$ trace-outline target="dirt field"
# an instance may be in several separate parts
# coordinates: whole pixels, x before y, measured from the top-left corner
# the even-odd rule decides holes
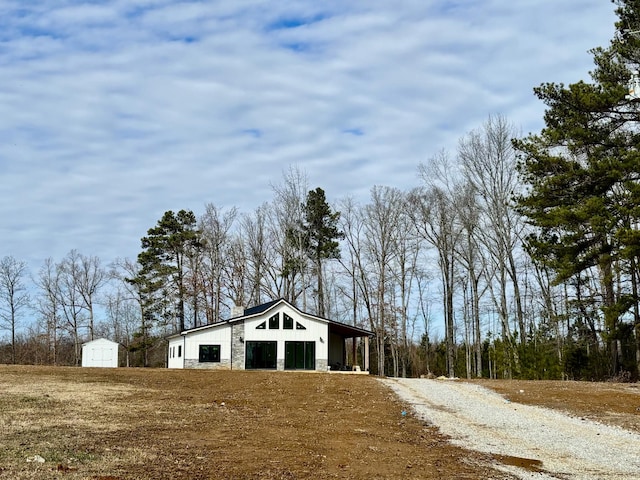
[[[453,447],[434,428],[421,424],[392,393],[373,377],[302,373],[181,371],[130,369],[91,369],[0,366],[0,479],[39,479],[56,478],[106,480],[143,479],[315,479],[338,478],[368,479],[397,478],[450,479],[507,478],[490,466],[498,461],[510,462],[508,458],[498,459]],[[506,394],[514,401],[542,404],[573,411],[583,415],[640,430],[640,391],[636,385],[562,383],[558,382],[482,382]]]

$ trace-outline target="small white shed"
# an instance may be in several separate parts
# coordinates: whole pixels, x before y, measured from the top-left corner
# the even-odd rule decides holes
[[[119,353],[119,344],[104,338],[100,338],[83,344],[82,349],[82,367],[96,367],[113,368],[118,367]]]

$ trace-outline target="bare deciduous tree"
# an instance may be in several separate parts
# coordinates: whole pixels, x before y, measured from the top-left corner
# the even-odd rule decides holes
[[[77,284],[78,280],[81,276],[81,263],[80,254],[73,249],[61,262],[56,265],[58,281],[57,284],[58,289],[57,294],[62,313],[64,329],[68,332],[72,339],[74,346],[74,365],[79,366],[81,357],[81,348],[82,330],[88,327],[88,316]]]
[[[460,140],[458,153],[465,177],[478,196],[478,204],[483,213],[482,226],[482,235],[478,237],[489,253],[489,261],[493,264],[495,275],[493,280],[497,280],[497,306],[503,325],[503,337],[508,340],[509,303],[507,297],[511,286],[513,294],[518,333],[522,344],[526,342],[526,328],[520,290],[520,279],[518,265],[515,255],[519,248],[523,226],[522,218],[513,207],[513,196],[518,190],[519,181],[517,176],[516,159],[511,140],[517,136],[517,130],[502,116],[491,116],[480,129],[471,132]]]
[[[307,311],[307,299],[306,295],[308,279],[308,261],[300,228],[305,219],[304,205],[309,188],[306,176],[298,167],[291,167],[284,177],[282,185],[273,185],[275,197],[272,206],[272,216],[267,219],[270,232],[270,238],[274,243],[280,263],[278,272],[272,272],[272,277],[278,287],[278,295],[295,305],[300,297],[302,303],[301,308]]]
[[[134,317],[126,306],[127,321],[130,317],[137,318],[139,322],[136,328],[133,329],[126,345],[129,353],[134,350],[142,352],[144,366],[149,366],[149,350],[152,344],[151,339],[154,325],[153,302],[149,300],[148,292],[145,288],[145,284],[136,280],[139,276],[142,266],[137,261],[133,261],[129,259],[119,259],[114,262],[113,267],[112,276],[120,281],[125,293],[119,300],[127,302],[131,301],[135,303],[138,313]],[[122,309],[121,304],[115,308]]]
[[[395,240],[395,248],[396,252],[395,259],[391,266],[391,272],[397,292],[394,296],[394,310],[398,317],[398,329],[396,333],[400,372],[395,361],[394,374],[398,376],[406,377],[408,373],[410,349],[414,327],[409,310],[414,284],[418,275],[418,263],[422,245],[409,212],[410,204],[403,193],[402,204],[396,219],[396,227],[399,232]]]
[[[455,377],[455,334],[454,301],[456,258],[456,251],[461,233],[459,218],[459,203],[464,191],[455,175],[455,169],[446,153],[443,152],[432,158],[429,163],[420,165],[419,172],[425,184],[422,188],[414,190],[410,197],[412,205],[410,211],[419,235],[436,249],[442,282],[443,294],[443,311],[445,327],[445,338],[447,350],[447,372],[450,377]]]
[[[350,321],[354,326],[360,318],[360,312],[364,310],[369,321],[369,327],[373,330],[373,306],[371,302],[370,286],[363,254],[364,250],[363,244],[364,238],[364,224],[359,206],[350,197],[341,202],[341,214],[340,225],[345,235],[345,242],[348,252],[346,257],[341,257],[340,262],[349,280],[349,288],[342,289],[351,299]]]
[[[59,276],[60,272],[52,258],[47,258],[40,270],[36,281],[36,285],[39,291],[36,302],[36,310],[38,311],[40,318],[44,323],[47,336],[47,348],[49,355],[49,362],[55,366],[59,363],[58,348],[62,332],[61,325],[61,310],[59,290]]]
[[[378,375],[385,375],[385,347],[387,343],[388,327],[392,318],[391,311],[392,300],[390,290],[392,279],[391,264],[397,254],[396,244],[399,231],[397,221],[401,214],[403,207],[403,196],[399,189],[376,186],[371,190],[371,200],[363,209],[363,236],[362,245],[368,266],[370,278],[371,312],[373,316],[373,325],[376,336],[378,363]]]
[[[225,284],[228,299],[231,303],[231,307],[236,306],[243,307],[248,306],[247,299],[251,297],[252,292],[255,292],[257,300],[253,304],[260,304],[259,298],[260,286],[260,281],[257,282],[255,288],[249,289],[248,285],[252,284],[251,280],[247,242],[244,241],[239,234],[231,237],[225,247],[223,264]],[[257,276],[260,276],[260,267],[258,267]]]
[[[207,323],[213,323],[221,320],[221,306],[223,302],[223,288],[225,283],[224,276],[225,253],[229,240],[230,232],[237,215],[237,208],[232,208],[225,212],[218,208],[213,203],[208,203],[205,207],[205,213],[200,217],[199,226],[201,232],[203,244],[202,252],[204,261],[200,277],[203,285],[204,300]]]
[[[27,266],[25,262],[17,260],[9,255],[0,260],[0,328],[10,331],[11,339],[11,361],[15,364],[17,359],[16,352],[16,336],[18,324],[25,310],[30,304],[30,297],[24,282],[27,274]]]
[[[269,266],[270,260],[269,256],[272,251],[269,241],[269,230],[267,225],[268,209],[268,205],[263,205],[257,209],[252,216],[245,215],[241,222],[240,234],[246,249],[247,262],[246,271],[248,279],[248,284],[249,293],[248,297],[249,303],[258,305],[263,299],[263,294],[269,291],[268,283],[272,270]],[[245,305],[237,302],[242,298],[236,291],[236,305]]]
[[[467,374],[468,378],[472,373],[477,377],[482,377],[482,349],[480,303],[482,294],[480,284],[485,272],[481,249],[477,238],[480,234],[480,218],[481,212],[478,206],[475,189],[463,187],[458,210],[462,230],[460,242],[456,248],[458,259],[464,271],[462,278],[463,293],[469,291],[468,300],[464,302],[463,308],[465,321],[465,328],[467,352]]]
[[[107,274],[105,270],[101,265],[100,259],[95,256],[89,256],[79,255],[79,269],[77,270],[78,276],[75,280],[77,290],[82,299],[83,307],[87,310],[89,335],[90,340],[94,340],[95,320],[95,308],[96,298],[101,288],[107,282]],[[69,259],[75,254],[70,254]]]
[[[131,285],[121,279],[120,282],[105,297],[105,304],[106,322],[105,329],[109,336],[115,341],[119,343],[125,348],[126,356],[126,366],[131,366],[131,357],[133,342],[136,333],[140,327],[140,310],[138,305],[134,298],[132,298],[130,289]],[[120,265],[127,262],[118,260]]]

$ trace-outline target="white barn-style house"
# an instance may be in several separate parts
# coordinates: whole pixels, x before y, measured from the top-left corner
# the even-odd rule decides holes
[[[353,349],[352,358],[356,358],[358,340],[361,340],[360,364],[349,366],[349,370],[369,371],[369,339],[374,332],[305,313],[282,298],[262,305],[238,311],[228,320],[184,331],[168,338],[168,368],[250,369],[295,370],[310,370],[321,371],[346,369],[347,348]]]

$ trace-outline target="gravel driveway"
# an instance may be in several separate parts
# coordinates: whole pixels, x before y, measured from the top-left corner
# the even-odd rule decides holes
[[[512,460],[521,459],[530,468],[521,468],[505,465],[496,467],[521,479],[574,479],[597,480],[620,479],[640,479],[640,435],[626,430],[568,416],[557,411],[510,402],[498,394],[480,386],[460,381],[416,379],[382,379],[403,401],[411,405],[413,413],[430,424],[435,425],[456,444],[466,448],[508,458]]]

